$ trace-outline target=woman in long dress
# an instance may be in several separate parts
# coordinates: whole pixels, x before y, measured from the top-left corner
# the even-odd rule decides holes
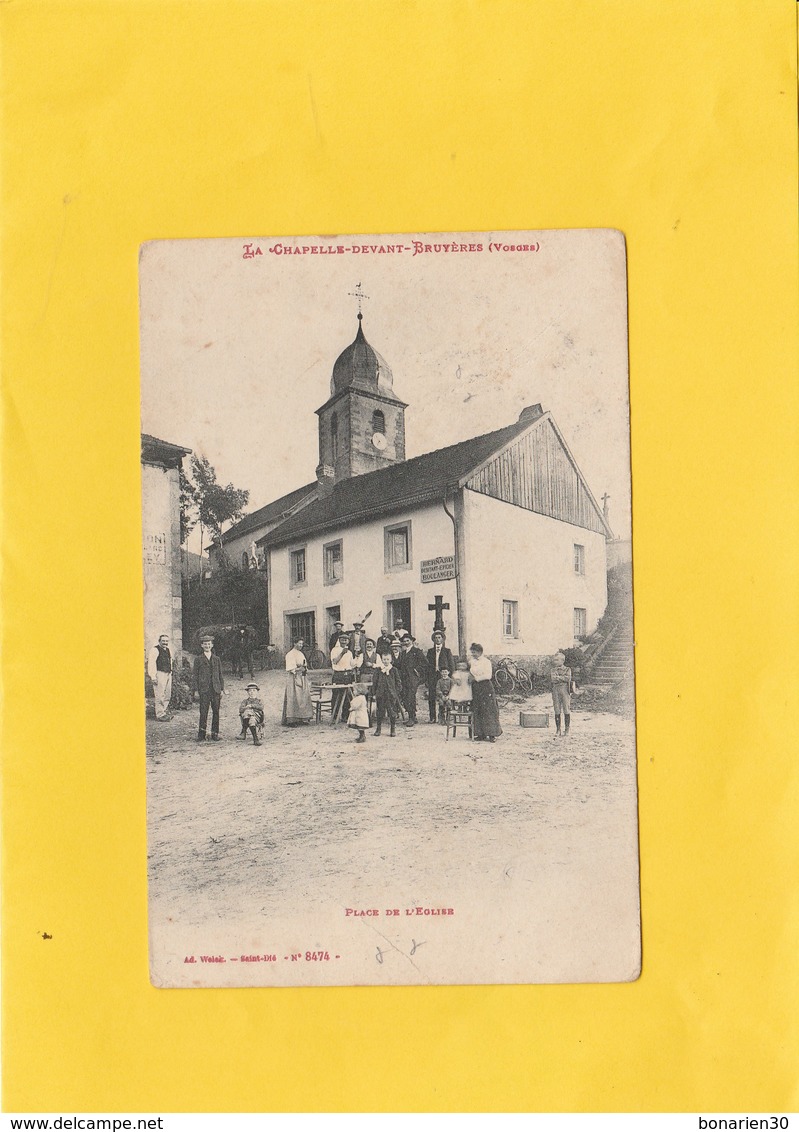
[[[299,638],[294,642],[294,646],[287,654],[285,659],[286,677],[286,685],[283,708],[282,722],[283,726],[294,726],[308,724],[314,715],[307,678],[307,661],[302,649],[305,640]]]
[[[483,653],[481,644],[473,643],[470,647],[470,656],[469,667],[472,678],[472,700],[474,740],[494,742],[496,737],[502,734],[495,692],[492,682],[493,670],[491,662]]]

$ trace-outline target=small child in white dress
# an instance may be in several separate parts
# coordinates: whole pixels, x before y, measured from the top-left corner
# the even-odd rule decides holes
[[[465,661],[460,660],[456,663],[455,670],[452,676],[452,686],[447,697],[450,703],[457,704],[471,702],[472,698],[472,676]]]
[[[357,683],[352,686],[352,697],[349,705],[348,726],[359,731],[356,743],[366,743],[365,731],[370,727],[369,711],[366,697],[367,687],[364,683]]]

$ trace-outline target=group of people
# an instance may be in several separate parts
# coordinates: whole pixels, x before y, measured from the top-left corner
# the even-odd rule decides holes
[[[399,718],[410,728],[417,724],[417,698],[420,685],[427,684],[429,722],[446,724],[452,707],[471,703],[473,734],[475,740],[494,742],[502,733],[493,681],[493,665],[478,642],[471,645],[468,659],[454,659],[443,632],[437,628],[432,635],[432,646],[425,654],[400,621],[392,633],[384,626],[377,641],[365,635],[362,622],[355,622],[352,631],[345,631],[342,622],[336,622],[329,643],[332,678],[332,716],[358,731],[357,743],[364,743],[372,722],[371,707],[375,706],[375,736],[381,736],[383,723],[388,721],[390,737],[394,737]],[[206,740],[209,713],[211,714],[211,740],[219,741],[221,697],[226,694],[221,658],[214,652],[214,637],[206,634],[200,638],[201,652],[194,662],[191,684],[192,698],[199,698],[198,742]],[[309,724],[315,716],[302,637],[297,639],[285,657],[286,681],[281,724],[291,727]],[[154,687],[156,720],[168,721],[173,669],[168,635],[163,634],[149,655],[147,668]],[[550,675],[557,736],[570,734],[571,695],[576,691],[572,672],[562,651],[556,654]],[[239,708],[241,731],[237,738],[245,741],[250,734],[255,745],[260,745],[266,712],[254,679],[246,687],[246,695]]]
[[[377,640],[366,636],[363,623],[356,621],[350,631],[345,630],[342,622],[336,622],[328,643],[332,680],[331,710],[335,719],[347,723],[358,732],[357,742],[365,742],[366,732],[371,727],[371,706],[375,708],[375,736],[381,735],[384,722],[388,721],[390,736],[395,736],[397,721],[401,718],[408,728],[417,725],[417,699],[420,686],[427,684],[429,723],[446,723],[451,702],[468,702],[472,704],[474,738],[493,742],[501,733],[491,663],[478,643],[471,645],[469,660],[455,660],[442,631],[437,629],[432,633],[432,647],[424,653],[411,633],[399,621],[393,632],[384,626]],[[284,726],[296,726],[309,723],[315,714],[309,688],[303,638],[298,638],[286,657],[286,684],[282,721]]]

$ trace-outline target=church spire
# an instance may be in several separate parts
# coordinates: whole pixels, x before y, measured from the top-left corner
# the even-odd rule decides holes
[[[385,360],[366,339],[363,328],[362,300],[366,298],[359,283],[351,296],[358,298],[357,332],[353,341],[340,353],[333,366],[329,400],[318,410],[320,463],[317,472],[321,489],[327,492],[337,481],[405,460],[404,403],[394,394],[392,372]]]

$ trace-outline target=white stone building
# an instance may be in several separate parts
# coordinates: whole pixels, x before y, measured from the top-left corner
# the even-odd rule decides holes
[[[317,480],[246,518],[225,535],[227,548],[255,542],[268,571],[269,621],[272,640],[284,649],[299,635],[324,650],[334,620],[350,624],[372,610],[366,627],[372,637],[401,618],[426,649],[437,613],[443,617],[450,645],[463,654],[473,640],[480,642],[489,655],[542,658],[592,632],[607,607],[606,544],[611,531],[553,418],[538,405],[528,407],[507,427],[406,461],[404,403],[394,394],[392,370],[366,340],[359,317],[358,335],[334,363],[330,397],[319,410],[319,462]]]
[[[163,633],[169,634],[172,654],[176,658],[182,650],[182,611],[179,468],[190,450],[143,433],[141,440],[145,649],[149,651]]]

